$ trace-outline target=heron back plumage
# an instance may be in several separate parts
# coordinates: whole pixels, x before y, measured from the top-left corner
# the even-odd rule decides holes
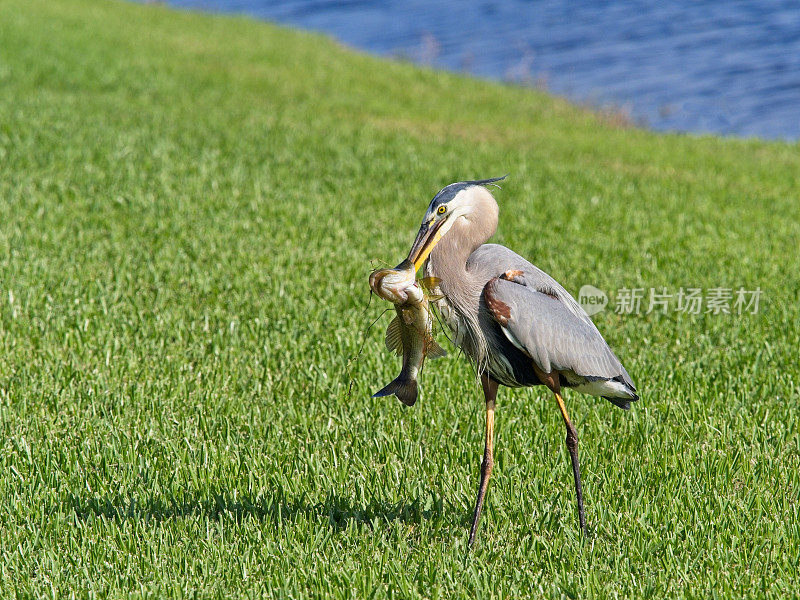
[[[616,405],[628,409],[631,401],[638,399],[633,381],[590,318],[568,291],[549,275],[512,250],[497,244],[483,244],[471,253],[466,263],[466,270],[476,281],[492,282],[491,295],[483,291],[478,309],[483,313],[480,321],[482,333],[490,349],[486,364],[497,380],[506,385],[526,386],[537,380],[529,361],[533,361],[543,373],[558,372],[563,385],[591,395],[604,397]],[[490,308],[486,300],[504,304],[508,312],[505,316]],[[500,278],[508,273],[508,280]]]
[[[590,319],[578,317],[560,297],[515,281],[493,278],[487,284],[484,291],[484,305],[511,344],[531,359],[542,373],[558,372],[563,385],[592,395],[605,397],[623,408],[627,408],[630,401],[638,399],[634,385],[627,372]]]

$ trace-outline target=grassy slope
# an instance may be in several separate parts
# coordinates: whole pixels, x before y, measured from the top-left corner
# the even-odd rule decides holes
[[[109,593],[308,596],[443,597],[783,595],[798,578],[800,459],[798,436],[798,238],[798,146],[619,130],[546,95],[364,57],[323,38],[239,19],[201,16],[157,7],[94,1],[8,0],[0,4],[0,296],[0,595]],[[407,248],[430,196],[445,182],[511,172],[502,192],[499,241],[509,244],[574,290],[587,282],[609,291],[625,286],[762,287],[767,308],[758,316],[599,316],[595,319],[640,385],[643,401],[627,415],[596,399],[572,395],[568,400],[580,432],[590,537],[580,539],[561,423],[552,400],[539,391],[502,391],[498,413],[497,462],[478,548],[465,559],[465,542],[482,446],[482,402],[468,366],[458,355],[427,366],[421,402],[409,411],[393,400],[368,397],[399,369],[381,346],[386,317],[365,335],[381,307],[365,308],[371,260],[395,263]]]

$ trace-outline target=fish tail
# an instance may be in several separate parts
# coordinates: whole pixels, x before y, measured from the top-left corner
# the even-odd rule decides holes
[[[418,384],[415,379],[407,378],[401,375],[379,391],[374,393],[372,397],[385,397],[393,394],[402,402],[408,406],[413,406],[418,398]]]

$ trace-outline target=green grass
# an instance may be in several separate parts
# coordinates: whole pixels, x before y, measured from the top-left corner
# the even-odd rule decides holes
[[[800,155],[798,145],[651,133],[614,124],[540,93],[370,58],[316,36],[241,19],[174,12],[163,7],[88,0],[4,0],[0,13],[0,596],[477,598],[784,597],[796,593],[800,555],[799,323]],[[368,301],[367,277],[373,265],[396,263],[408,248],[430,197],[447,182],[506,173],[497,240],[522,253],[574,291],[587,282],[607,291],[625,287],[727,287],[765,290],[758,315],[598,315],[595,320],[638,384],[643,398],[629,414],[593,398],[568,393],[567,401],[580,433],[589,537],[579,536],[562,423],[552,399],[540,390],[502,390],[498,404],[496,466],[478,546],[466,554],[467,531],[482,451],[483,402],[470,367],[457,353],[427,365],[419,404],[408,410],[395,400],[369,398],[400,369],[381,343],[389,315],[367,330],[384,307]]]

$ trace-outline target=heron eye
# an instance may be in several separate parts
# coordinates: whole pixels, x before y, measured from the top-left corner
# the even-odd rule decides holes
[[[441,215],[445,213],[447,209],[446,206],[442,205],[440,206],[439,206],[437,210],[437,214]]]

